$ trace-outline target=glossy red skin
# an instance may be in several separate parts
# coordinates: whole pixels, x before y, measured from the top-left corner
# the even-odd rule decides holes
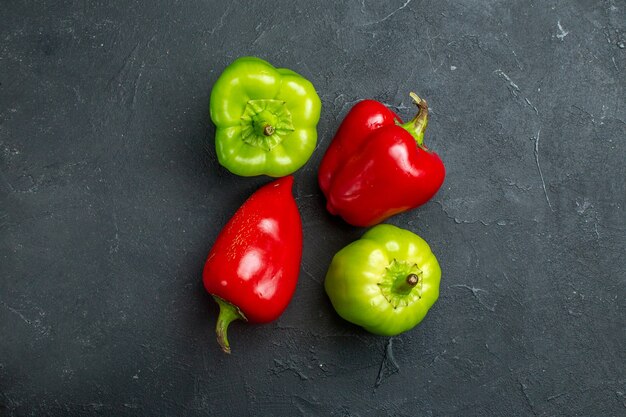
[[[264,186],[254,193],[239,209],[220,233],[208,256],[203,273],[203,282],[206,290],[238,307],[248,321],[258,323],[270,322],[280,316],[287,306],[295,290],[299,274],[302,251],[302,228],[300,215],[292,194],[293,177],[289,175]]]
[[[318,174],[320,187],[327,199],[327,208],[330,213],[338,215],[352,225],[365,227],[377,224],[394,215],[417,207],[429,201],[442,185],[445,175],[445,167],[439,156],[422,145],[418,145],[412,135],[404,128],[396,124],[396,120],[401,123],[399,116],[379,102],[372,100],[364,100],[355,105],[346,116],[322,160]]]

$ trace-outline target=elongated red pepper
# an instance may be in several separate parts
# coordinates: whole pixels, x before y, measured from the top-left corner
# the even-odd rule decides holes
[[[430,200],[442,185],[445,175],[445,168],[440,158],[423,144],[423,138],[428,119],[428,107],[426,101],[411,93],[412,97],[420,110],[411,122],[403,124],[399,116],[379,102],[372,100],[361,101],[352,108],[340,126],[321,163],[318,174],[320,187],[327,199],[328,212],[341,216],[346,222],[356,226],[371,226],[379,223],[393,215],[419,206]]]
[[[285,310],[295,290],[299,274],[302,251],[302,227],[299,212],[292,194],[293,177],[289,175],[264,186],[257,191],[246,201],[229,221],[219,235],[207,258],[203,273],[203,282],[207,291],[213,295],[220,308],[216,329],[218,342],[226,353],[230,353],[230,346],[227,337],[227,327],[233,320],[240,319],[254,323],[265,323],[275,320]]]

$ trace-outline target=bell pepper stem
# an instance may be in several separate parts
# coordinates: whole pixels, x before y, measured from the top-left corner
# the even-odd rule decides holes
[[[413,273],[407,275],[405,279],[398,282],[397,283],[394,289],[396,293],[401,294],[406,294],[410,292],[419,282],[420,278],[417,274]]]
[[[275,130],[275,128],[274,127],[270,125],[266,125],[263,130],[263,134],[266,136],[270,136],[274,134]]]
[[[428,123],[429,108],[426,100],[421,98],[415,92],[410,92],[409,95],[417,106],[419,110],[416,116],[410,121],[400,125],[412,135],[419,146],[423,145],[424,133]]]
[[[419,279],[419,277],[415,274],[409,274],[406,279],[406,282],[408,286],[413,287],[418,283]]]
[[[246,320],[245,316],[241,312],[236,306],[216,296],[213,297],[218,304],[220,309],[216,326],[216,330],[217,340],[221,348],[225,353],[230,354],[231,350],[227,336],[227,328],[232,321],[239,319]]]
[[[383,295],[394,308],[402,304],[403,300],[411,294],[421,297],[421,292],[423,272],[416,264],[411,264],[404,261],[399,261],[394,258],[387,268],[386,272],[383,276],[379,286]]]

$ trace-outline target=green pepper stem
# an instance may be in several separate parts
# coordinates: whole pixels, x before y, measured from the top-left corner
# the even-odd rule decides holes
[[[230,355],[231,351],[227,335],[227,328],[232,321],[239,319],[246,320],[245,316],[241,312],[236,306],[216,296],[214,296],[215,301],[219,304],[220,310],[216,326],[217,341],[224,352]]]
[[[406,294],[410,292],[418,283],[420,281],[420,277],[414,273],[410,273],[412,274],[407,275],[405,279],[397,280],[394,286],[394,291],[398,294]]]
[[[428,118],[429,112],[428,105],[425,99],[420,98],[416,93],[410,91],[409,95],[417,106],[419,110],[416,116],[410,121],[400,125],[402,127],[410,133],[414,138],[417,144],[421,146],[423,142],[424,133],[428,123]]]
[[[292,119],[291,114],[286,106],[286,102],[281,100],[268,99],[248,100],[241,119],[241,140],[249,145],[256,147],[269,152],[276,146],[281,143],[286,136],[295,130]]]
[[[386,269],[378,285],[383,295],[390,304],[395,308],[408,305],[421,297],[423,277],[423,271],[415,264],[400,260],[393,259]]]
[[[270,136],[274,134],[275,130],[275,128],[274,127],[270,125],[266,125],[263,130],[263,134],[266,136]]]

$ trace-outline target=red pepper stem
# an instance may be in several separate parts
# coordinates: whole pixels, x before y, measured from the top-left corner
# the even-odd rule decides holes
[[[230,354],[231,351],[227,336],[227,328],[232,321],[239,319],[246,320],[245,316],[241,312],[236,306],[216,296],[213,296],[220,308],[220,310],[216,326],[217,341],[225,353]]]
[[[420,98],[416,93],[410,92],[410,96],[418,107],[419,110],[416,116],[410,121],[400,125],[402,127],[408,131],[414,138],[417,144],[422,146],[424,133],[428,123],[428,105],[425,99]]]

